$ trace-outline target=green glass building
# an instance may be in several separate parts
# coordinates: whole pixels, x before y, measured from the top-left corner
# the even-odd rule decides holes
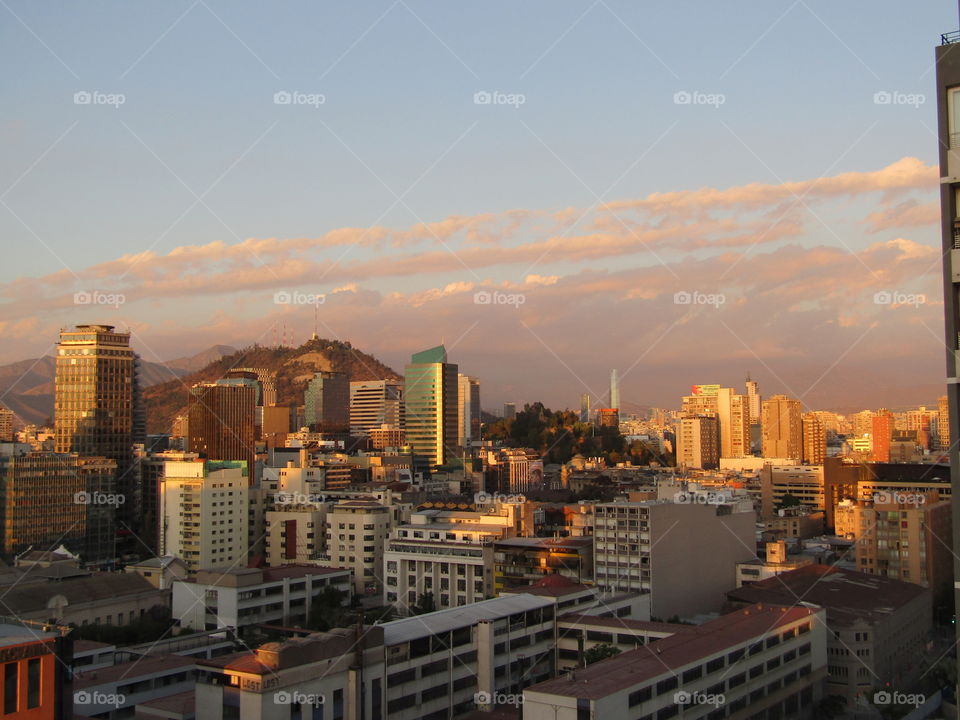
[[[429,466],[443,465],[454,457],[458,439],[458,366],[448,362],[445,347],[441,345],[415,354],[405,369],[405,409],[406,441],[416,455],[421,456]]]

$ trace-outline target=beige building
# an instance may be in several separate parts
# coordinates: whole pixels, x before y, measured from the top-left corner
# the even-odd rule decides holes
[[[6,408],[1,406],[0,407],[0,443],[13,442],[13,429],[14,413]]]
[[[710,504],[693,499],[696,494],[684,493],[690,500],[686,502],[659,501],[598,503],[595,507],[594,556],[595,586],[604,593],[641,592],[651,593],[651,612],[653,617],[661,620],[678,615],[682,618],[720,610],[723,592],[735,585],[735,564],[755,557],[755,515],[751,502],[746,499]]]
[[[823,422],[819,414],[810,412],[802,415],[802,463],[807,464],[818,465],[823,464],[826,457],[826,430]]]
[[[246,464],[242,461],[206,461],[198,459],[191,461],[167,461],[161,484],[159,513],[161,525],[159,529],[160,555],[172,555],[182,559],[192,572],[198,569],[246,565],[249,545],[249,490]]]
[[[751,455],[749,400],[746,396],[737,394],[733,388],[719,388],[717,396],[717,408],[720,430],[720,447],[721,457],[743,457]]]
[[[374,500],[353,499],[339,502],[327,512],[326,551],[321,562],[337,567],[349,568],[353,571],[354,589],[357,595],[378,595],[383,592],[382,574],[382,560],[384,556],[384,547],[391,530],[393,514],[390,508]]]
[[[913,583],[930,588],[936,602],[944,602],[948,599],[952,580],[952,510],[950,501],[939,501],[937,494],[918,495],[893,492],[877,494],[872,505],[857,503],[852,510],[852,530],[856,543],[856,561],[859,571]]]
[[[789,496],[799,501],[801,505],[814,510],[825,511],[824,467],[820,465],[765,465],[760,472],[761,496],[761,518],[770,518],[775,516],[778,508],[784,501],[785,496]]]
[[[762,453],[764,457],[801,459],[803,452],[803,436],[801,403],[784,395],[774,395],[763,402],[761,427],[762,439]]]
[[[265,550],[267,566],[274,567],[286,564],[315,562],[323,559],[326,547],[326,520],[328,503],[293,503],[276,504],[272,509],[266,511]]]
[[[677,427],[676,440],[677,444],[676,457],[677,466],[691,468],[714,469],[718,467],[720,458],[719,447],[719,424],[716,416],[702,415],[684,417],[680,419]]]

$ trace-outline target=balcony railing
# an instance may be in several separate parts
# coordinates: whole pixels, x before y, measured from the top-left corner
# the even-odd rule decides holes
[[[960,31],[954,31],[949,33],[941,34],[941,45],[948,45],[960,42]]]

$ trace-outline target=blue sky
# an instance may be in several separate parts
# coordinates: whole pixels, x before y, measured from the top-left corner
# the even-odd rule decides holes
[[[256,239],[315,238],[338,228],[401,227],[448,218],[528,208],[550,213],[666,192],[807,180],[881,169],[909,156],[930,165],[936,161],[933,47],[957,22],[954,2],[642,2],[295,2],[33,3],[8,0],[0,10],[0,95],[0,231],[5,241],[0,283],[21,283],[65,269],[76,289],[91,287],[84,270],[129,254]],[[224,312],[241,314],[249,342],[276,322],[271,308],[255,307],[228,292],[180,299],[175,293],[131,300],[116,321],[142,327],[142,339],[161,357],[175,357],[217,341],[243,343],[242,332],[217,320]],[[522,283],[529,273],[557,277],[648,268],[692,259],[682,246],[613,260],[560,257],[473,272],[469,267],[364,280],[357,290],[411,295],[457,283]],[[937,245],[935,226],[916,223],[909,233],[865,234],[859,224],[879,203],[875,195],[837,197],[790,240],[808,249],[824,245],[860,252],[879,240],[905,237],[923,245]],[[86,317],[61,303],[23,324],[23,344],[4,352],[4,362],[45,350],[51,329]],[[381,335],[356,323],[338,327],[330,328],[398,364],[403,358]],[[523,105],[476,105],[475,92],[522,94]],[[122,106],[75,104],[77,92],[123,94]],[[323,94],[323,105],[276,105],[277,92]],[[924,97],[922,103],[877,105],[873,95],[883,91]],[[356,281],[333,267],[316,286],[323,293]],[[3,321],[11,325],[25,314],[21,296],[7,292]],[[723,96],[722,106],[675,103],[677,92]],[[349,248],[351,262],[383,258],[382,247]],[[537,236],[531,228],[501,242],[510,248]],[[535,340],[516,324],[513,346]],[[288,320],[299,328],[312,326],[312,312]],[[464,318],[451,318],[438,334],[468,325]],[[932,188],[923,188],[910,201],[931,203]],[[168,322],[173,315],[185,318],[179,335]],[[216,258],[192,270],[215,273]],[[113,283],[133,298],[135,292],[122,278]],[[113,286],[102,272],[95,276],[105,290]],[[271,290],[287,287],[281,273]]]

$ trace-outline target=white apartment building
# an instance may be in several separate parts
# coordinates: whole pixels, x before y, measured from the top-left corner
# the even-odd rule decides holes
[[[383,591],[382,561],[384,548],[393,526],[394,510],[374,500],[362,499],[352,499],[339,502],[328,510],[326,521],[326,551],[321,561],[337,567],[347,567],[352,570],[354,579],[354,591],[359,595],[380,595]]]
[[[160,482],[160,503],[159,554],[180,557],[191,571],[210,567],[246,566],[249,543],[249,503],[248,472],[245,461],[208,461],[198,459],[187,461],[170,461],[165,463],[164,476]]]
[[[494,541],[515,535],[517,505],[502,505],[498,503],[487,513],[464,511],[423,510],[411,515],[411,523],[397,527],[393,532],[386,546],[383,569],[385,602],[394,605],[402,613],[409,612],[425,593],[432,595],[437,609],[463,606],[492,597],[494,592]]]
[[[651,596],[651,614],[656,619],[662,620],[678,615],[683,619],[720,610],[724,599],[723,593],[735,586],[736,564],[755,558],[755,515],[750,499],[728,499],[721,493],[713,495],[690,492],[678,494],[676,501],[663,501],[597,503],[595,507],[594,561],[595,585],[605,593],[624,592],[649,592]]]
[[[234,568],[223,571],[203,569],[190,579],[178,580],[173,583],[172,614],[181,626],[199,630],[212,630],[220,628],[241,628],[248,625],[266,623],[291,626],[305,623],[309,615],[313,600],[326,587],[331,586],[344,593],[346,603],[350,595],[351,583],[350,569],[328,568],[306,565],[289,565],[278,568]]]
[[[327,510],[332,503],[286,503],[278,505],[266,512],[265,551],[266,560],[268,567],[276,567],[287,564],[316,562],[323,559],[326,547],[326,522]]]

